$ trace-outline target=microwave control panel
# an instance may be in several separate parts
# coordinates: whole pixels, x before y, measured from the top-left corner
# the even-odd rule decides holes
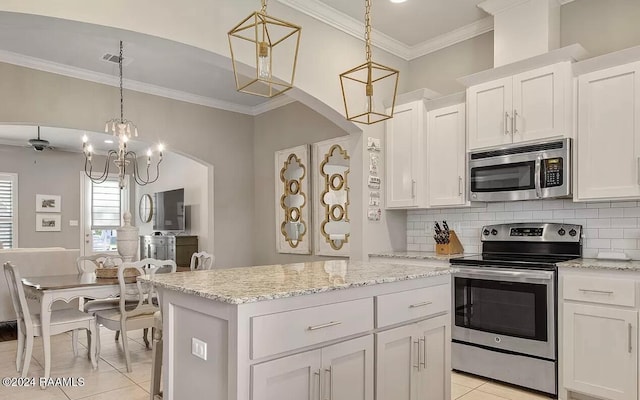
[[[561,186],[563,185],[563,158],[558,157],[556,158],[551,158],[542,160],[541,171],[542,176],[541,182],[541,187],[546,188]]]

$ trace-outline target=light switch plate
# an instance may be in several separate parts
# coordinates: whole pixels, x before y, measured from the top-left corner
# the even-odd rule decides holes
[[[78,220],[69,220],[69,226],[76,227],[74,226],[78,226]]]
[[[192,338],[192,355],[193,355],[201,359],[206,361],[207,359],[207,343],[203,341],[196,338]]]

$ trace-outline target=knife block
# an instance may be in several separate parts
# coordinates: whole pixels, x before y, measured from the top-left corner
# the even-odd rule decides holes
[[[462,254],[464,250],[462,245],[455,232],[455,231],[451,230],[450,232],[449,243],[445,244],[436,244],[436,254],[441,255],[445,255]]]

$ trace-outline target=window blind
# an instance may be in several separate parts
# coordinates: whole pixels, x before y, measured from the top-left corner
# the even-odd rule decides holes
[[[16,176],[0,174],[0,241],[5,249],[14,247],[16,225],[16,214],[15,210],[17,193],[16,192]]]
[[[101,229],[113,229],[118,228],[121,224],[121,193],[117,177],[116,179],[108,179],[104,182],[99,184],[92,183],[91,214],[91,224],[92,230]]]

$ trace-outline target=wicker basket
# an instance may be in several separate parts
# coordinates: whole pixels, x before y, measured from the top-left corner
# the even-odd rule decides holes
[[[97,278],[106,279],[117,279],[118,267],[104,267],[102,268],[98,268],[95,270]],[[134,277],[140,275],[139,271],[137,269],[129,268],[124,270],[124,277],[127,278]]]

